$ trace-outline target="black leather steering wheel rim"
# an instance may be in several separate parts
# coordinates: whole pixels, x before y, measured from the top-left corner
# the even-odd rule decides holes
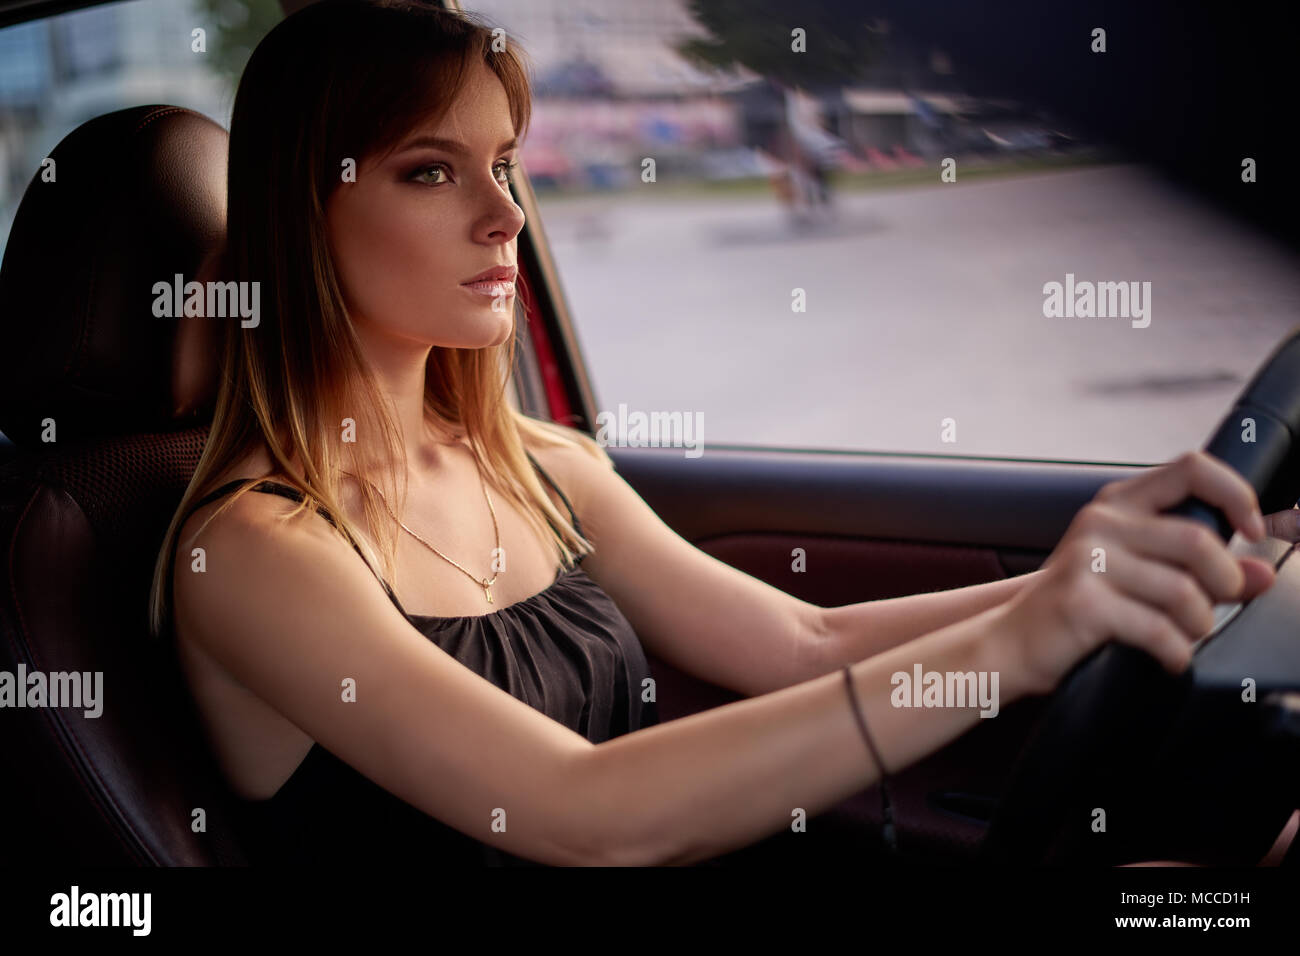
[[[1190,684],[1190,669],[1181,676],[1170,675],[1150,654],[1112,641],[1078,664],[1056,688],[1021,754],[981,847],[982,862],[1032,864],[1082,858],[1114,862],[1123,855],[1124,840],[1087,839],[1097,820],[1142,761],[1161,746]],[[1255,488],[1264,514],[1292,507],[1300,496],[1300,328],[1296,327],[1261,366],[1204,448],[1232,467]],[[1227,542],[1234,530],[1225,515],[1194,497],[1169,510],[1205,524]],[[1253,420],[1253,434],[1244,420]]]

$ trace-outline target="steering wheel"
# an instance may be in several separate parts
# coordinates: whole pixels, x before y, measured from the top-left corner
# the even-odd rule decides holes
[[[980,851],[982,862],[1032,864],[1089,856],[1108,841],[1089,838],[1108,811],[1122,803],[1122,796],[1165,745],[1190,689],[1192,667],[1175,677],[1143,650],[1112,641],[1079,663],[1053,692],[1011,775],[1009,786],[994,816]],[[1262,365],[1204,448],[1233,468],[1255,488],[1264,515],[1291,507],[1300,497],[1300,329],[1298,325]],[[1192,496],[1168,511],[1202,523],[1228,542],[1234,528],[1221,511]]]

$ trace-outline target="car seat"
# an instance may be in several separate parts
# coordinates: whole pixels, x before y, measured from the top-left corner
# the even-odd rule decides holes
[[[40,858],[90,866],[248,864],[230,813],[230,799],[171,647],[148,637],[147,596],[161,540],[198,463],[210,422],[215,370],[203,321],[154,317],[152,285],[180,274],[190,280],[225,233],[227,133],[217,122],[180,106],[152,105],[111,112],[83,124],[58,144],[29,184],[14,220],[0,275],[0,428],[17,449],[0,471],[0,672],[102,672],[102,713],[88,718],[83,707],[6,707],[0,710],[0,739],[11,774],[0,800],[9,831],[0,853],[9,865]]]

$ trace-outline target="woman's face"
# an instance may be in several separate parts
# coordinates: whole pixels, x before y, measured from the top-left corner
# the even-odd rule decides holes
[[[358,164],[355,182],[342,182],[327,203],[327,220],[333,254],[350,314],[362,334],[450,348],[481,348],[505,343],[513,325],[514,283],[483,293],[463,284],[489,268],[516,265],[516,238],[524,223],[524,214],[511,198],[505,175],[518,153],[505,88],[486,65],[479,65],[440,124],[414,129],[387,158],[371,157]]]

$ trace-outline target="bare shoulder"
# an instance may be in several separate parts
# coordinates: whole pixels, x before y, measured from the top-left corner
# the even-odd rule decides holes
[[[332,551],[332,530],[323,519],[305,512],[292,520],[285,520],[298,503],[280,495],[236,490],[194,510],[180,527],[176,547],[172,597],[177,635],[180,640],[210,652],[210,636],[202,622],[211,619],[212,607],[243,598],[256,606],[274,600],[276,580],[289,572],[289,557],[311,552]]]
[[[299,503],[280,494],[268,494],[251,489],[241,494],[241,489],[233,489],[228,493],[195,509],[181,526],[179,540],[182,546],[191,546],[196,537],[212,537],[217,528],[226,536],[248,537],[250,532],[270,533],[287,525],[279,518],[293,512]],[[292,522],[292,527],[320,535],[330,530],[322,517],[319,521],[301,520]],[[247,486],[254,486],[263,479],[259,476],[245,476]],[[227,482],[222,481],[214,486],[220,487]],[[300,518],[309,518],[305,512]]]
[[[588,447],[584,447],[583,438],[577,430],[567,429],[575,437],[573,441],[560,444],[541,443],[524,436],[524,444],[527,449],[558,485],[572,504],[580,520],[584,520],[593,494],[616,476],[609,461],[595,456]]]
[[[291,553],[296,558],[304,552],[325,551],[344,573],[355,574],[363,583],[370,571],[356,555],[357,568],[351,567],[352,550],[323,516],[284,495],[254,490],[262,479],[292,485],[278,470],[271,467],[268,456],[258,450],[235,462],[212,478],[209,487],[216,490],[240,479],[245,486],[237,487],[193,510],[179,528],[176,546],[173,597],[178,636],[194,640],[202,629],[194,626],[194,607],[205,599],[220,599],[220,595],[271,599],[272,594],[263,594],[263,586],[286,574],[285,561]],[[277,553],[282,560],[263,569],[264,575],[250,574],[251,569],[265,564],[267,555]],[[202,574],[181,572],[202,570]]]
[[[298,502],[279,494],[270,494],[252,490],[262,479],[288,484],[284,478],[266,467],[265,462],[252,458],[235,464],[218,475],[210,484],[214,490],[234,481],[243,480],[249,489],[236,488],[193,511],[180,528],[179,545],[184,548],[195,547],[195,535],[209,536],[210,530],[219,526],[227,533],[244,536],[250,531],[268,532],[286,526],[280,518],[298,508]],[[323,518],[319,520],[301,520],[293,522],[293,526],[309,529],[308,533],[323,534],[329,530]],[[304,513],[300,518],[311,519],[311,515]]]

